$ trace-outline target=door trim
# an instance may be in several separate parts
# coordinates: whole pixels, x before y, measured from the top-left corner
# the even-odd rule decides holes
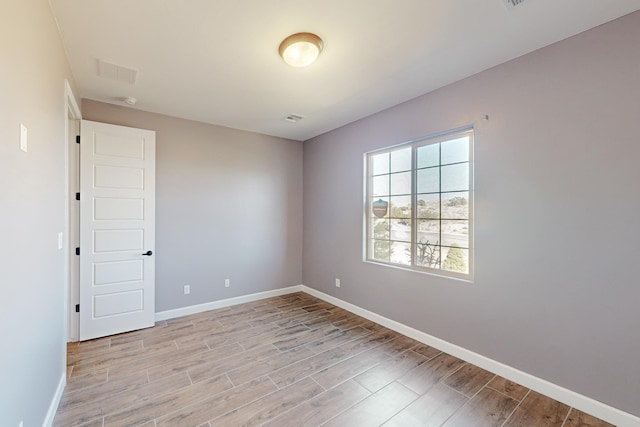
[[[71,173],[71,164],[75,165],[76,171],[79,164],[78,151],[72,141],[75,137],[73,127],[69,125],[71,120],[82,120],[81,112],[68,80],[64,78],[64,119],[65,141],[65,215],[65,229],[64,234],[65,238],[64,271],[65,284],[64,301],[64,328],[67,333],[67,341],[78,341],[79,327],[77,315],[73,309],[75,305],[71,300],[75,290],[76,298],[79,284],[76,276],[71,275],[71,271],[78,268],[78,262],[75,256],[75,247],[70,237],[74,229],[76,237],[79,231],[79,220],[72,207],[75,200],[75,192],[71,189],[78,188],[77,176]]]

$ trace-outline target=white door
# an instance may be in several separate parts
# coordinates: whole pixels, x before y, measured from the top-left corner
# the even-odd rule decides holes
[[[81,125],[80,164],[80,316],[79,338],[85,340],[153,326],[155,313],[154,305],[155,213],[155,132],[82,120]]]

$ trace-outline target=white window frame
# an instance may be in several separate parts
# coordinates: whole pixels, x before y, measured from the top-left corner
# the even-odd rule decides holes
[[[363,261],[381,265],[472,282],[474,275],[474,151],[474,126],[470,126],[449,131],[365,153],[364,158],[365,171],[364,178],[365,183],[364,224],[364,236]],[[465,136],[469,135],[469,153],[468,170],[469,174],[468,193],[468,274],[436,268],[421,266],[416,263],[417,222],[416,213],[418,195],[417,190],[417,161],[416,150],[422,146],[437,144]],[[372,208],[371,204],[373,199],[372,194],[373,171],[372,160],[373,156],[404,149],[411,146],[411,240],[410,244],[411,252],[411,265],[387,262],[373,258],[373,245]],[[440,183],[438,192],[433,194],[439,194],[442,201],[442,195],[449,192],[443,191]],[[443,166],[440,158],[438,169]],[[442,210],[439,218],[442,222]],[[391,235],[388,239],[391,243]]]

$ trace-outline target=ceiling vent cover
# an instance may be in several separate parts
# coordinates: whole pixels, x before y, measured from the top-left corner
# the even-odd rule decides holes
[[[98,76],[108,79],[118,81],[123,83],[132,84],[136,84],[137,75],[137,71],[133,69],[125,67],[99,60],[98,59]]]
[[[526,0],[502,0],[507,9],[511,9],[522,4]]]
[[[285,121],[293,123],[296,123],[304,118],[303,116],[296,114],[288,114],[284,119]]]

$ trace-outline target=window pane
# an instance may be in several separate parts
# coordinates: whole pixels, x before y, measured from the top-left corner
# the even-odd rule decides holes
[[[372,255],[373,259],[378,261],[389,262],[390,256],[390,242],[387,240],[373,240],[373,251]]]
[[[389,173],[389,153],[385,153],[372,156],[372,175],[376,175],[385,174]]]
[[[441,191],[464,191],[469,189],[469,163],[463,163],[461,164],[442,166],[441,171],[442,187]]]
[[[433,193],[439,191],[439,168],[429,168],[427,169],[422,169],[417,171],[417,193]]]
[[[375,196],[384,196],[389,195],[389,175],[380,175],[382,176],[372,177],[372,194],[375,198]]]
[[[377,239],[389,239],[389,221],[384,219],[373,218],[371,222],[373,238]]]
[[[411,265],[411,258],[410,243],[400,242],[391,242],[391,254],[390,258],[391,262],[399,264],[407,265]]]
[[[442,248],[443,256],[442,269],[467,274],[469,273],[468,265],[469,265],[468,259],[469,253],[468,249],[463,249],[455,247],[449,248]]]
[[[411,240],[411,219],[390,219],[390,236],[391,240],[394,240],[410,242]]]
[[[419,243],[440,244],[440,220],[417,220],[417,237],[416,241]]]
[[[444,165],[452,163],[465,162],[469,162],[469,136],[464,136],[466,137],[456,139],[441,143],[441,164]]]
[[[391,152],[391,172],[398,172],[411,170],[411,147]]]
[[[456,192],[454,193],[446,193],[442,194],[442,218],[451,219],[469,219],[469,214],[468,206],[469,198],[469,192]]]
[[[391,174],[391,193],[389,194],[396,195],[411,194],[411,172],[405,172],[401,173]]]
[[[439,245],[424,243],[417,243],[415,246],[415,261],[417,265],[425,267],[434,268],[440,268],[441,257],[440,252],[441,249]]]
[[[456,245],[462,248],[469,248],[469,224],[467,220],[441,220],[441,236],[442,240],[441,244],[444,246],[452,246]]]
[[[390,218],[411,218],[411,196],[397,196],[391,197]]]
[[[439,165],[439,144],[432,144],[417,148],[417,168],[421,168],[437,166]]]
[[[427,194],[417,196],[417,211],[416,213],[418,218],[427,218],[436,219],[440,217],[440,198],[439,194]]]

